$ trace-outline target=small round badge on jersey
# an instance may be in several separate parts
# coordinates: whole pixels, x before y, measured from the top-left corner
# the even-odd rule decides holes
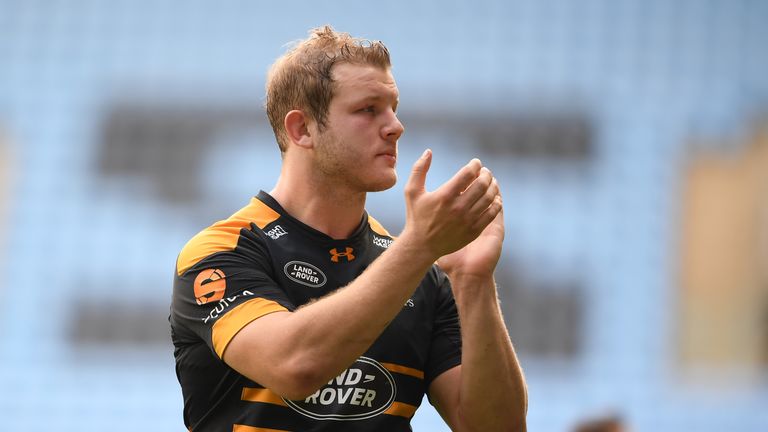
[[[226,288],[226,281],[224,272],[219,269],[207,269],[200,272],[197,276],[194,282],[194,293],[197,304],[200,305],[220,300],[224,297]]]

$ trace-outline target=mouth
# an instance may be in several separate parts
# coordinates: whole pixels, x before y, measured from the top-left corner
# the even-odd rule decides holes
[[[383,158],[392,164],[395,164],[397,159],[396,153],[392,152],[385,152],[377,154],[377,157],[381,157]]]

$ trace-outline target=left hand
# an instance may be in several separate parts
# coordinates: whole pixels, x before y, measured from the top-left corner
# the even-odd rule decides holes
[[[505,230],[502,210],[474,241],[457,251],[439,258],[437,264],[454,280],[462,277],[483,278],[492,278],[501,253]],[[492,205],[502,206],[501,198],[495,178],[493,190],[496,196]]]

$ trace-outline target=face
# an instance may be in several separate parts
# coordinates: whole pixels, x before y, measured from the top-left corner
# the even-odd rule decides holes
[[[316,168],[329,178],[357,192],[369,192],[385,190],[393,186],[396,181],[397,142],[404,129],[396,115],[399,94],[391,72],[373,66],[344,64],[338,64],[332,70],[335,83],[334,96],[329,106],[326,126],[322,132],[314,128]]]

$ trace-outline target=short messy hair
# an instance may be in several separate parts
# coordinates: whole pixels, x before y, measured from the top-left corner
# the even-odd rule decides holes
[[[282,154],[286,151],[288,139],[284,126],[285,115],[292,110],[301,110],[311,119],[315,121],[321,130],[325,127],[329,106],[334,94],[334,81],[332,77],[332,68],[337,64],[345,63],[375,66],[387,70],[391,67],[389,51],[382,42],[352,37],[347,33],[335,31],[331,26],[327,25],[310,30],[308,38],[297,42],[272,65],[267,76],[266,87],[265,109]]]

